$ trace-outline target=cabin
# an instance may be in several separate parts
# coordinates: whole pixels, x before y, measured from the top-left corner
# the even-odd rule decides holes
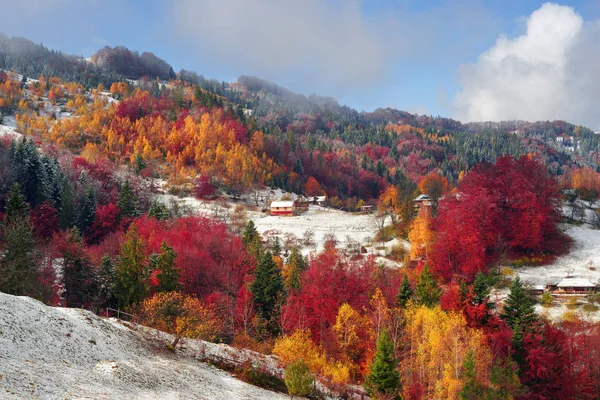
[[[544,294],[545,290],[545,287],[542,285],[532,285],[532,286],[528,288],[528,293],[531,295],[540,295]]]
[[[310,202],[309,201],[309,200],[302,196],[300,196],[294,200],[294,204],[296,209],[301,212],[308,211]]]
[[[373,210],[373,206],[371,205],[365,205],[361,206],[361,213],[364,214],[371,214]]]
[[[556,292],[559,293],[585,294],[592,293],[596,291],[596,285],[592,283],[589,279],[581,278],[565,278],[558,284]]]
[[[432,207],[433,203],[431,198],[429,195],[425,194],[421,194],[413,200],[416,209],[420,209],[423,207]]]
[[[290,216],[294,215],[295,209],[295,205],[294,201],[273,201],[270,206],[270,211],[271,215]]]
[[[314,196],[310,198],[312,204],[317,205],[324,207],[326,204],[326,196]]]

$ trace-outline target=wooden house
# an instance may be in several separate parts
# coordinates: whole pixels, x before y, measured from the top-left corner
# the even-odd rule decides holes
[[[420,209],[423,207],[432,207],[433,203],[431,198],[429,195],[425,194],[421,194],[413,200],[416,209]]]
[[[587,294],[595,292],[597,288],[589,279],[583,278],[565,278],[558,284],[556,292],[559,293]]]
[[[290,200],[291,201],[273,201],[270,206],[270,211],[271,215],[290,216],[294,214],[296,208],[295,206],[295,202]]]

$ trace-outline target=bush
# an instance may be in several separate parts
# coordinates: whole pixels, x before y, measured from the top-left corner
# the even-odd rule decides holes
[[[239,368],[238,377],[242,380],[255,386],[278,392],[286,393],[287,391],[286,383],[281,379],[273,375],[266,370],[261,368],[257,368],[252,365],[251,361],[245,361]]]
[[[287,368],[284,375],[284,379],[288,392],[292,396],[299,396],[301,397],[309,395],[312,391],[312,386],[314,382],[314,378],[310,372],[308,365],[301,359],[291,364]]]
[[[552,295],[549,293],[543,293],[541,297],[541,299],[540,303],[545,307],[551,307],[553,299]]]

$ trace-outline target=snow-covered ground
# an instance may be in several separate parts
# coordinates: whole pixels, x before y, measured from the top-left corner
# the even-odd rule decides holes
[[[557,284],[563,279],[567,277],[576,278],[587,278],[593,283],[598,283],[600,280],[600,230],[595,229],[586,224],[579,226],[568,226],[565,233],[573,239],[573,246],[568,254],[558,258],[551,264],[542,266],[518,268],[516,271],[523,280],[533,285]]]
[[[133,330],[114,320],[103,319],[85,310],[48,307],[37,301],[26,297],[17,297],[0,293],[0,398],[5,399],[239,399],[287,399],[288,396],[261,389],[238,380],[230,374],[198,361],[194,355],[179,351],[175,354],[167,350],[162,342],[150,340],[141,332]],[[209,345],[209,350],[218,345]]]

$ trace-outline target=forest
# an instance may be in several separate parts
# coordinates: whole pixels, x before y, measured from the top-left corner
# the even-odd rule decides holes
[[[314,376],[342,395],[353,385],[362,385],[373,398],[434,399],[592,399],[600,397],[599,325],[574,316],[552,323],[536,314],[525,283],[498,273],[496,266],[511,262],[541,264],[569,251],[569,240],[559,228],[566,188],[578,199],[594,202],[600,190],[598,166],[599,137],[588,129],[561,121],[465,124],[445,118],[416,115],[389,109],[360,113],[324,97],[298,95],[258,78],[242,77],[235,83],[218,85],[186,70],[175,76],[162,60],[119,49],[101,52],[102,63],[85,65],[78,74],[72,66],[61,68],[67,57],[37,46],[34,51],[0,59],[0,116],[15,115],[16,128],[25,138],[0,137],[0,292],[30,296],[47,304],[96,310],[108,307],[130,310],[145,324],[175,334],[173,349],[187,336],[277,355],[289,370]],[[265,186],[305,195],[327,194],[329,206],[353,212],[368,203],[390,221],[378,234],[383,241],[388,234],[409,239],[411,247],[403,269],[393,269],[376,263],[374,258],[347,254],[336,240],[328,240],[323,251],[302,256],[300,243],[286,252],[278,241],[266,243],[253,224],[242,215],[235,224],[188,213],[157,200],[154,181],[165,180],[174,193],[189,193],[206,200],[225,195],[234,200]],[[511,293],[501,306],[494,304],[489,291],[501,284]],[[413,198],[426,193],[432,200],[431,208],[414,209]],[[135,78],[150,65],[166,74],[141,77],[134,83],[121,77]],[[32,68],[18,63],[39,52],[41,61]],[[2,47],[15,41],[1,38]],[[102,62],[121,66],[107,69]]]

